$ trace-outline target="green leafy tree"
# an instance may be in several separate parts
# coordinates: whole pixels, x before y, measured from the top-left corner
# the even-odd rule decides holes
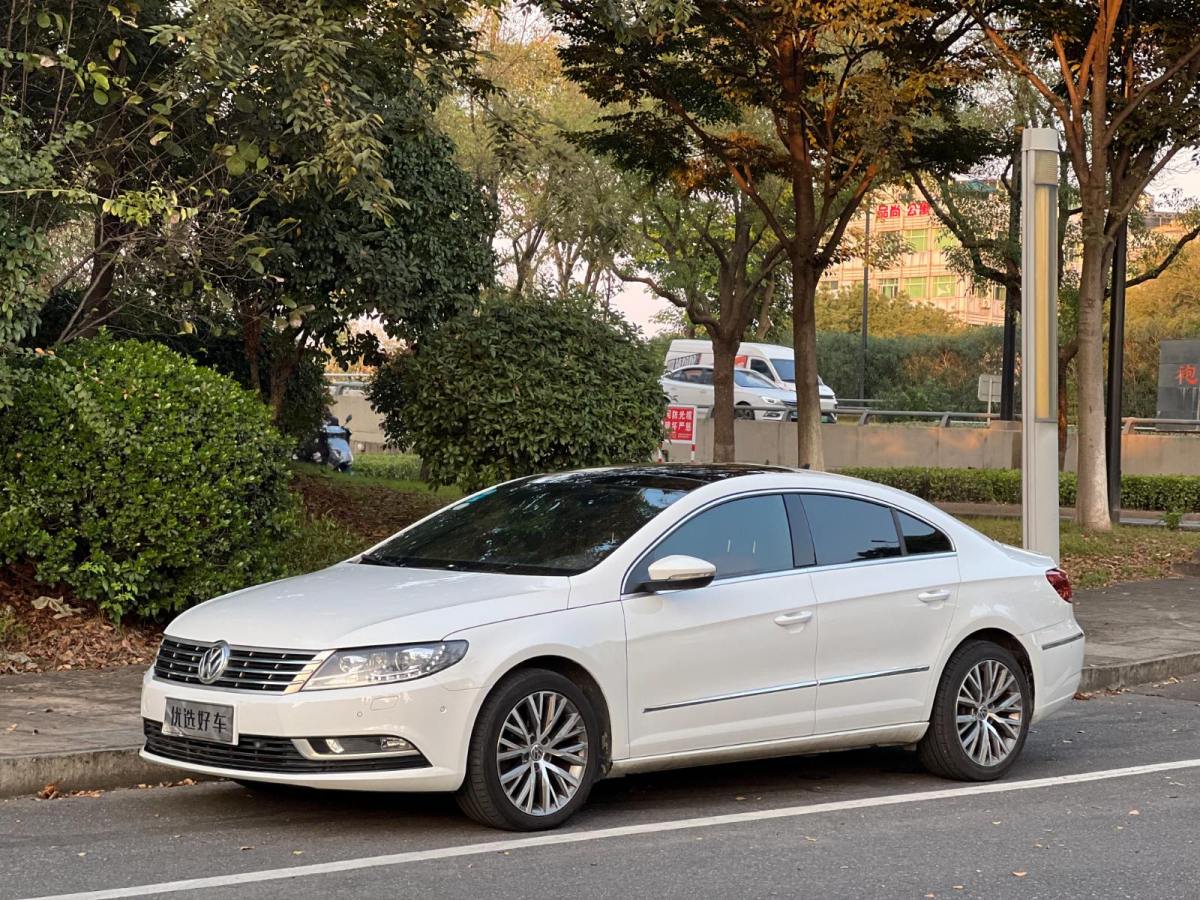
[[[672,182],[644,188],[635,220],[640,240],[629,249],[633,270],[620,270],[622,280],[642,284],[683,312],[688,322],[703,328],[712,341],[714,354],[713,458],[717,461],[735,460],[734,367],[736,352],[754,318],[773,301],[779,272],[786,259],[784,249],[755,205],[724,177],[709,185],[699,176],[689,185]],[[775,183],[775,209],[787,197],[784,185]]]
[[[1103,304],[1116,236],[1150,183],[1174,157],[1200,141],[1200,43],[1196,39],[1196,5],[1175,0],[1093,0],[1065,7],[1054,0],[1014,0],[995,4],[965,3],[1000,63],[1026,80],[1053,112],[1079,192],[1082,257],[1078,299],[1078,366],[1079,478],[1077,518],[1089,530],[1110,530],[1105,452]]]
[[[400,353],[378,373],[369,391],[372,404],[384,414],[384,431],[393,446],[412,448],[424,460],[430,480],[437,484],[458,483],[469,489],[523,475],[576,467],[648,461],[661,442],[665,399],[659,381],[661,362],[622,319],[599,316],[591,305],[541,297],[517,298],[508,295],[491,297],[477,309],[449,321],[425,338],[415,353]]]
[[[798,463],[822,466],[815,344],[814,296],[821,272],[837,257],[848,227],[869,190],[878,181],[895,175],[915,159],[960,145],[934,139],[945,130],[948,94],[972,71],[972,49],[961,40],[967,28],[963,18],[937,6],[867,0],[840,2],[708,2],[704,0],[651,5],[548,0],[542,6],[567,39],[561,54],[567,74],[608,111],[604,121],[613,151],[636,147],[639,157],[659,156],[664,167],[685,162],[688,146],[699,146],[758,207],[788,256],[799,397]],[[778,176],[790,187],[791,215],[784,221],[761,194],[770,175]]]

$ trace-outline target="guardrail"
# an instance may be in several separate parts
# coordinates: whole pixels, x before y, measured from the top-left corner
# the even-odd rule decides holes
[[[1140,432],[1155,432],[1165,430],[1158,426],[1174,426],[1166,430],[1176,434],[1200,434],[1200,420],[1192,419],[1169,419],[1128,417],[1122,419],[1122,429],[1124,433],[1131,434]]]

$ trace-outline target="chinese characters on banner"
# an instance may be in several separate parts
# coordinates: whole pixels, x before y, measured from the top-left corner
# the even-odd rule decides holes
[[[1195,364],[1179,364],[1176,377],[1177,383],[1182,386],[1196,386],[1200,385],[1200,368]]]
[[[668,435],[668,440],[674,442],[691,443],[695,441],[696,406],[687,406],[669,405],[664,419],[664,426]]]
[[[881,219],[899,219],[903,214],[910,217],[921,216],[928,216],[930,212],[930,204],[924,201],[908,203],[905,207],[898,203],[892,204],[881,204],[876,207],[876,218]]]

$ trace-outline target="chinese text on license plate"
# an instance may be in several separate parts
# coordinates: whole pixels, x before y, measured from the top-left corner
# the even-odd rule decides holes
[[[234,720],[234,706],[222,705],[167,698],[165,704],[163,734],[188,737],[234,745],[238,742]]]

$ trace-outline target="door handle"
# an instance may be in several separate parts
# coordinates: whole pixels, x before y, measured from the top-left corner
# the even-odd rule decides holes
[[[946,589],[925,591],[918,594],[918,598],[921,602],[928,603],[943,601],[950,597],[950,591]]]
[[[806,623],[812,619],[813,615],[812,611],[808,610],[782,614],[774,618],[775,624],[784,627]]]

